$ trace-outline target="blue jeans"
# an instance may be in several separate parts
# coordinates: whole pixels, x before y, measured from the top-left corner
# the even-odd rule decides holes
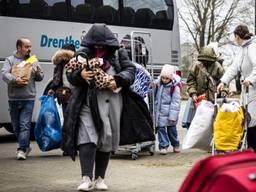
[[[159,145],[159,149],[165,149],[169,147],[170,144],[170,142],[173,147],[178,147],[180,145],[179,142],[178,137],[177,130],[176,126],[168,126],[166,127],[158,127],[158,137]]]
[[[14,131],[15,134],[18,140],[19,146],[18,150],[19,149],[25,152],[27,152],[26,151],[30,144],[30,133],[32,116],[34,105],[34,100],[17,100],[13,101],[9,101],[9,108],[11,119],[12,124]]]

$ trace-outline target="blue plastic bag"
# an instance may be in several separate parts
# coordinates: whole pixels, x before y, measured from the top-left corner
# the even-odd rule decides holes
[[[43,151],[48,151],[54,149],[60,148],[61,142],[61,135],[62,137],[61,128],[61,124],[59,115],[56,103],[53,96],[48,96],[44,95],[39,98],[41,102],[41,107],[34,132],[35,134],[35,140],[37,141],[39,148]]]

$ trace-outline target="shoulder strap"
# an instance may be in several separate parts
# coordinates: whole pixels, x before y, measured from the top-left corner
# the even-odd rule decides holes
[[[202,72],[211,80],[212,84],[216,87],[217,85],[215,84],[217,84],[213,77],[212,77],[202,63],[199,63],[198,66],[201,72]]]
[[[181,91],[182,87],[182,83],[181,82],[177,83],[177,84],[170,87],[170,96],[172,96],[174,92],[176,86],[178,86],[180,89]],[[180,91],[180,93],[181,93],[181,92]]]

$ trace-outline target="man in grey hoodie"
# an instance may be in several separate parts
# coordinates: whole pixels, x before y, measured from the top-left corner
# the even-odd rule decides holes
[[[11,73],[13,65],[18,64],[24,61],[30,57],[31,49],[31,41],[27,38],[23,37],[18,39],[16,43],[16,50],[11,56],[7,57],[1,70],[3,76],[3,80],[7,83],[8,87],[9,108],[13,129],[18,141],[18,147],[17,151],[16,156],[18,160],[25,160],[27,156],[31,150],[30,145],[30,132],[32,115],[34,106],[34,102],[36,94],[35,82],[43,80],[43,72],[40,66],[37,62],[33,63],[30,77],[29,79],[25,79],[19,76],[16,76]]]

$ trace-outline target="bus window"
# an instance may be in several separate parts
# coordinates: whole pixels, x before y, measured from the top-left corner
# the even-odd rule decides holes
[[[117,10],[112,7],[108,5],[103,5],[105,6],[100,6],[96,8],[94,15],[94,19],[93,22],[98,23],[102,23],[111,24],[109,25],[117,24],[118,22],[118,14]]]
[[[66,0],[60,0],[62,1],[58,1],[54,3],[50,8],[49,6],[50,10],[49,8],[50,12],[50,15],[49,15],[51,19],[58,20],[62,20],[67,21],[69,19],[68,14],[68,7],[65,1]]]
[[[173,7],[167,5],[165,1],[166,0],[139,0],[141,1],[133,0],[123,0],[123,6],[124,6],[121,14],[122,16],[122,25],[125,25],[139,27],[152,28],[161,29],[165,29],[169,30],[172,29],[173,22],[174,18],[173,11]],[[173,1],[171,0],[169,1],[171,2]],[[172,3],[168,4],[172,5]],[[172,9],[169,8],[171,7]]]
[[[118,10],[119,6],[118,7],[119,3],[118,0],[103,0],[103,5],[107,5],[112,7],[117,10]]]
[[[122,24],[125,26],[132,26],[134,21],[135,12],[133,8],[131,7],[124,7],[123,10],[122,15],[121,19],[122,17]]]
[[[44,0],[31,0],[30,3],[29,17],[34,18],[45,18],[47,17],[47,13],[48,5]]]
[[[47,16],[47,10],[48,4],[43,0],[32,0],[28,1],[22,0],[18,0],[20,1],[9,1],[6,6],[7,10],[9,16],[21,17],[30,18],[46,18]]]
[[[71,16],[71,20],[73,21],[82,22],[86,22],[91,23],[92,19],[93,8],[91,4],[91,3],[88,2],[83,0],[77,1],[79,0],[71,0],[71,5],[74,7],[74,11],[72,15]]]
[[[0,0],[0,17],[2,15],[6,15],[6,11],[5,13],[6,9],[6,4],[4,0]]]
[[[29,7],[30,9],[29,1],[19,0],[17,1],[11,1],[7,2],[8,13],[12,16],[19,17],[29,17]]]
[[[93,16],[93,23],[105,23],[111,25],[118,25],[119,23],[119,15],[118,11],[119,7],[119,1],[117,0],[95,0],[94,4],[95,6],[95,10]]]
[[[148,8],[141,8],[137,10],[135,14],[134,21],[134,26],[138,27],[142,27],[149,28],[151,26],[152,20],[155,16],[152,10]]]
[[[170,26],[171,22],[166,10],[160,10],[156,12],[156,15],[154,19],[153,17],[152,23],[153,27],[155,27],[161,29],[166,29],[170,28]]]

